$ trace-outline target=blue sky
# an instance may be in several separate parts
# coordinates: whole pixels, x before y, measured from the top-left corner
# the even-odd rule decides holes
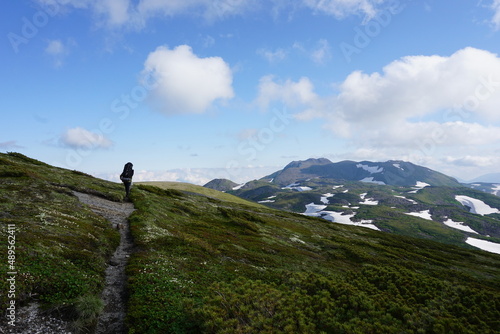
[[[333,161],[350,160],[407,160],[467,180],[500,169],[500,0],[429,1],[385,0],[216,0],[80,0],[25,0],[10,2],[1,14],[0,27],[3,33],[1,54],[0,152],[16,151],[57,166],[78,170],[115,181],[126,161],[134,162],[137,180],[175,180],[202,184],[215,177],[225,177],[241,182],[260,177],[281,168],[292,160],[325,157]]]

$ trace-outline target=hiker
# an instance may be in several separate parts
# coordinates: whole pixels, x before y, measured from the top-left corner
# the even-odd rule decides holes
[[[120,176],[121,181],[124,183],[126,193],[126,197],[124,198],[128,199],[129,194],[131,185],[132,183],[132,178],[134,174],[133,165],[133,164],[129,162],[125,164],[124,169]]]

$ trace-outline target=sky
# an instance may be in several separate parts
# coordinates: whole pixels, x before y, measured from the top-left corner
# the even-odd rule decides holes
[[[126,162],[134,163],[135,181],[160,180],[203,184],[216,177],[242,182],[262,177],[282,168],[291,161],[323,157],[335,162],[344,160],[367,161],[406,160],[464,180],[500,171],[500,0],[77,0],[20,0],[8,2],[0,15],[1,46],[0,81],[0,152],[18,152],[47,163],[119,182],[118,176]]]

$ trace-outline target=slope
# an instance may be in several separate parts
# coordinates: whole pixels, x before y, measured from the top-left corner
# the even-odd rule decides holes
[[[5,259],[9,256],[9,262],[3,260],[0,265],[1,273],[13,273],[14,280],[9,283],[5,280],[0,281],[0,301],[3,311],[7,309],[7,303],[15,302],[16,312],[12,315],[20,315],[21,307],[27,305],[32,309],[38,308],[32,302],[40,305],[43,311],[39,316],[46,316],[48,312],[70,321],[75,332],[95,327],[97,317],[103,306],[100,295],[105,283],[105,271],[108,260],[119,243],[120,236],[110,223],[81,203],[72,191],[96,195],[118,202],[123,196],[121,185],[97,179],[83,173],[54,167],[16,153],[0,154],[0,225],[1,251]],[[23,322],[18,318],[17,330],[21,330]]]
[[[379,180],[386,179],[390,168],[386,164],[341,162],[335,165],[344,172],[342,179],[324,177],[320,177],[321,173],[308,173],[314,168],[330,168],[332,165],[323,160],[318,164],[316,160],[312,159],[303,162],[293,162],[282,171],[267,178],[249,182],[226,192],[273,208],[324,218],[339,223],[361,226],[402,235],[424,238],[468,248],[486,243],[485,249],[495,248],[497,253],[500,252],[500,209],[500,199],[496,196],[462,186],[431,185],[418,179],[437,184],[447,184],[450,179],[422,167],[409,167],[402,162],[387,162],[393,168],[414,171],[409,181],[397,181],[410,186],[379,184],[377,180],[364,178],[359,181],[353,181],[348,179],[358,180],[366,173],[377,175],[386,172]],[[469,206],[458,200],[462,195],[491,208],[487,214],[477,214]],[[282,182],[285,186],[276,181],[282,174],[291,175],[287,170],[291,170],[295,178]],[[297,169],[305,168],[298,174]],[[288,184],[289,180],[295,183]]]
[[[156,186],[163,189],[170,189],[179,190],[216,198],[225,201],[259,207],[262,206],[254,202],[243,199],[239,197],[209,188],[183,182],[161,181],[149,181],[147,182],[139,182],[136,184],[151,185]]]
[[[186,191],[163,189],[149,185],[137,185],[132,190],[131,197],[136,209],[129,218],[131,233],[137,249],[130,257],[126,270],[129,286],[126,319],[130,333],[351,333],[368,332],[377,333],[426,332],[495,333],[500,324],[500,256],[440,243],[333,223],[323,219],[263,207],[240,204]],[[37,300],[47,309],[58,310],[53,314],[88,320],[79,332],[88,330],[102,306],[99,296],[103,289],[106,263],[118,243],[118,232],[75,197],[73,190],[118,201],[124,196],[121,185],[93,178],[83,173],[56,168],[18,154],[0,154],[0,185],[1,225],[16,225],[16,303],[22,304]],[[7,281],[0,283],[0,291],[8,291]],[[0,238],[7,241],[8,233],[4,227]],[[1,293],[2,305],[9,301],[7,295]],[[7,243],[2,242],[2,252],[7,255]],[[0,269],[7,273],[8,266],[3,262]]]
[[[371,332],[375,333],[430,332],[494,333],[499,324],[500,306],[500,256],[480,251],[471,251],[455,246],[333,223],[318,218],[265,208],[258,208],[176,190],[140,185],[134,189],[132,197],[137,209],[130,219],[133,236],[141,251],[132,256],[128,272],[130,287],[128,323],[132,333],[256,333]]]

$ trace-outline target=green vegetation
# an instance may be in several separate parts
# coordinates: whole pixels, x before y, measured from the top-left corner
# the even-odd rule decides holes
[[[332,223],[325,220],[236,201],[220,194],[201,193],[198,187],[162,188],[150,185],[137,185],[132,189],[131,198],[137,210],[129,218],[136,249],[127,266],[129,296],[126,320],[130,333],[462,333],[497,333],[500,326],[500,255],[417,238]],[[118,244],[119,235],[106,221],[83,205],[72,194],[72,189],[119,201],[123,195],[122,185],[97,179],[79,172],[56,168],[18,154],[0,154],[0,239],[7,240],[7,224],[16,224],[16,300],[21,304],[37,298],[45,307],[73,316],[76,330],[84,332],[93,327],[103,306],[99,296],[104,284],[106,262]],[[392,211],[386,206],[365,206],[357,213],[366,217],[380,217],[388,221],[386,229],[407,227],[400,233],[411,234],[417,231],[429,235],[442,233],[424,224],[418,218],[404,215],[403,205],[390,202],[397,207]],[[365,192],[381,201],[393,198],[371,186],[348,191],[354,194]],[[7,283],[0,280],[0,301],[5,308]],[[344,194],[331,208],[340,207],[344,201],[354,201],[356,196]],[[8,273],[8,263],[0,261],[0,270]],[[1,242],[2,253],[7,255],[7,243]],[[455,243],[457,236],[449,233],[449,243]],[[293,206],[293,199],[284,197]],[[449,207],[461,205],[450,202]],[[445,215],[447,210],[435,214]]]
[[[0,224],[1,252],[6,260],[8,233],[7,226],[15,226],[15,262],[11,263],[16,271],[16,300],[19,306],[35,298],[41,302],[45,308],[62,311],[73,316],[78,327],[82,329],[94,325],[99,309],[100,294],[104,284],[104,274],[106,262],[119,243],[119,235],[106,221],[81,204],[72,194],[72,189],[116,200],[124,195],[120,185],[96,179],[80,172],[72,171],[56,168],[16,153],[0,154]],[[0,280],[0,304],[5,311],[8,300],[7,280]],[[10,271],[8,261],[0,261],[0,271],[5,274]]]
[[[361,333],[419,333],[494,333],[500,324],[500,277],[499,256],[430,241],[330,223],[324,220],[270,209],[252,207],[184,193],[176,190],[162,190],[149,186],[137,186],[132,197],[137,209],[130,219],[133,234],[140,251],[133,255],[128,269],[130,293],[128,321],[131,333],[183,333],[194,332],[217,333],[320,333]]]
[[[262,206],[254,202],[248,201],[236,196],[215,190],[192,184],[183,182],[159,181],[152,181],[148,182],[139,182],[135,184],[152,185],[164,189],[172,189],[203,195],[209,197],[211,197],[225,201],[252,206],[260,207]]]
[[[418,237],[472,249],[465,241],[470,236],[487,240],[496,243],[500,237],[500,214],[491,214],[487,216],[483,216],[472,213],[455,199],[455,195],[466,195],[483,201],[493,207],[500,207],[500,197],[465,187],[429,186],[416,191],[413,187],[407,187],[371,184],[371,183],[323,178],[315,178],[299,182],[300,186],[308,187],[312,190],[300,191],[284,188],[272,183],[260,180],[249,182],[245,188],[228,192],[252,201],[262,201],[271,197],[272,201],[261,202],[268,207],[299,213],[306,212],[306,205],[312,203],[322,205],[321,197],[328,193],[334,195],[328,198],[328,204],[324,211],[333,211],[348,214],[354,214],[353,221],[370,220],[382,231],[408,236]],[[458,222],[462,222],[481,235],[459,230],[442,224],[449,219]],[[428,211],[433,220],[408,215],[406,213]],[[368,199],[376,200],[378,205],[363,205],[361,195]]]

